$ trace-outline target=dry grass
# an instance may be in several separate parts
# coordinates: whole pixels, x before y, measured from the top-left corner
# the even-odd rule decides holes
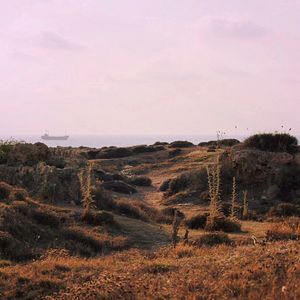
[[[24,265],[12,266],[1,268],[0,286],[3,298],[42,299],[300,299],[300,287],[298,283],[300,278],[299,248],[296,242],[270,244],[264,247],[246,246],[234,247],[223,245],[211,248],[195,248],[191,246],[180,245],[175,249],[167,247],[154,252],[143,252],[134,250],[105,257],[87,260],[76,257],[71,257],[64,252],[53,255],[47,255],[41,260]]]

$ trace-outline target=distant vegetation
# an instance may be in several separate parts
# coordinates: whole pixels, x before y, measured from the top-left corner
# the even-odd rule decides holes
[[[264,151],[277,152],[282,152],[295,153],[297,150],[298,141],[297,138],[287,133],[265,133],[261,134],[256,134],[252,136],[251,136],[244,141],[244,145],[245,147],[254,148]]]
[[[6,163],[7,159],[8,156],[10,152],[15,144],[19,143],[18,141],[12,140],[0,140],[0,164],[2,163]]]

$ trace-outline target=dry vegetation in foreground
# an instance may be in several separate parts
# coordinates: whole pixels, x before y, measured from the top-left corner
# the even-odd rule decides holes
[[[180,244],[176,248],[166,247],[153,252],[133,250],[108,256],[91,259],[85,259],[70,256],[64,252],[51,251],[40,260],[26,264],[1,268],[0,277],[0,284],[2,297],[8,299],[153,299],[263,299],[300,299],[300,255],[298,242],[278,242],[264,246],[241,246],[237,247],[222,245],[210,248],[203,247],[199,248]]]

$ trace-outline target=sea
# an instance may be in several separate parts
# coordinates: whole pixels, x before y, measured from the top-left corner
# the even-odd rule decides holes
[[[217,135],[70,135],[69,140],[61,141],[50,141],[44,140],[38,135],[0,135],[0,140],[4,141],[11,140],[22,141],[28,143],[32,143],[41,142],[51,147],[77,147],[84,146],[82,147],[100,148],[105,146],[109,146],[126,147],[138,145],[150,145],[156,142],[171,142],[181,140],[185,141],[189,141],[195,144],[208,141],[217,139]],[[246,137],[244,136],[231,136],[227,135],[223,138],[234,138],[242,140]]]

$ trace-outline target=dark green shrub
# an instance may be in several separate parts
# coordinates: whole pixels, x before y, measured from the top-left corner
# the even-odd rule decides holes
[[[275,182],[278,187],[279,187],[280,191],[280,192],[279,196],[284,200],[289,200],[287,199],[291,197],[291,194],[292,190],[296,190],[299,189],[300,185],[300,169],[298,165],[294,164],[290,164],[283,167],[276,173],[275,178]]]
[[[134,154],[147,153],[149,153],[159,151],[165,150],[165,148],[161,145],[155,146],[139,145],[140,146],[135,146],[131,148]]]
[[[298,142],[298,141],[296,137],[289,135],[291,134],[281,133],[274,134],[272,133],[265,133],[263,134],[256,134],[252,136],[251,136],[244,141],[244,147],[249,148],[255,148],[263,151],[278,152],[284,152],[293,153],[297,152],[298,146],[297,148]]]
[[[185,226],[191,229],[204,229],[206,225],[208,214],[198,214],[186,220],[185,224],[187,225]]]
[[[93,196],[93,199],[95,202],[96,207],[101,210],[114,210],[116,206],[116,205],[115,201],[111,198],[107,191],[101,186],[97,186],[92,192]]]
[[[60,224],[60,218],[53,212],[44,210],[41,208],[39,208],[35,210],[32,210],[31,215],[32,219],[33,219],[39,224],[48,226],[54,228],[58,228]]]
[[[172,158],[182,153],[182,149],[178,148],[174,149],[173,149],[168,152],[169,157]]]
[[[152,182],[152,181],[149,177],[145,176],[134,176],[130,178],[129,178],[128,182],[133,185],[138,186],[151,186]]]
[[[211,233],[203,235],[196,240],[193,244],[196,246],[200,247],[204,246],[211,247],[222,244],[228,245],[232,245],[233,243],[233,241],[229,238],[227,234],[223,233]]]
[[[181,191],[186,189],[189,186],[190,182],[189,178],[189,174],[181,174],[181,175],[175,178],[170,180],[168,189],[165,193],[165,195],[166,197],[171,196]]]
[[[185,148],[194,146],[194,144],[190,142],[186,141],[175,141],[171,143],[170,142],[170,147],[173,148]]]
[[[12,199],[15,200],[20,201],[24,200],[29,196],[27,191],[23,189],[19,188],[16,188],[15,190],[14,188],[11,194]]]
[[[11,194],[12,188],[11,186],[4,182],[0,182],[0,200],[4,200],[9,198],[10,194]]]
[[[230,233],[231,232],[240,232],[241,230],[241,226],[238,222],[234,221],[231,220],[225,217],[216,217],[211,220],[208,218],[206,223],[205,230],[210,231],[221,231]]]
[[[164,192],[168,190],[169,188],[169,184],[170,186],[171,179],[168,179],[164,181],[160,186],[158,190],[161,192]]]
[[[132,194],[137,192],[137,190],[132,186],[122,181],[118,180],[114,181],[102,182],[102,187],[107,190],[113,191],[119,193],[128,194]]]
[[[6,232],[0,231],[0,257],[20,261],[33,258],[33,255],[29,248],[24,244],[26,243],[22,243],[16,239],[10,234]]]
[[[88,213],[84,214],[83,221],[91,225],[98,226],[105,224],[113,224],[114,222],[114,216],[110,213],[106,212],[94,211],[89,211]]]
[[[0,164],[3,164],[7,162],[8,156],[12,149],[15,143],[14,141],[0,141]]]
[[[97,158],[106,159],[118,158],[127,157],[133,155],[133,151],[127,148],[108,148],[100,152],[97,156]]]
[[[282,204],[278,204],[276,207],[272,207],[268,213],[268,215],[273,216],[280,217],[299,216],[300,216],[300,207],[297,205],[289,203],[280,203]]]
[[[109,246],[108,243],[97,238],[87,232],[80,230],[76,228],[68,228],[63,231],[63,235],[66,239],[83,244],[85,247],[89,247],[90,248],[94,251],[96,252],[100,252],[105,248]],[[88,250],[87,253],[88,255]]]
[[[138,204],[133,201],[119,200],[120,201],[116,201],[116,208],[115,208],[118,212],[127,216],[139,219],[146,221],[150,218],[149,217],[146,213]]]

